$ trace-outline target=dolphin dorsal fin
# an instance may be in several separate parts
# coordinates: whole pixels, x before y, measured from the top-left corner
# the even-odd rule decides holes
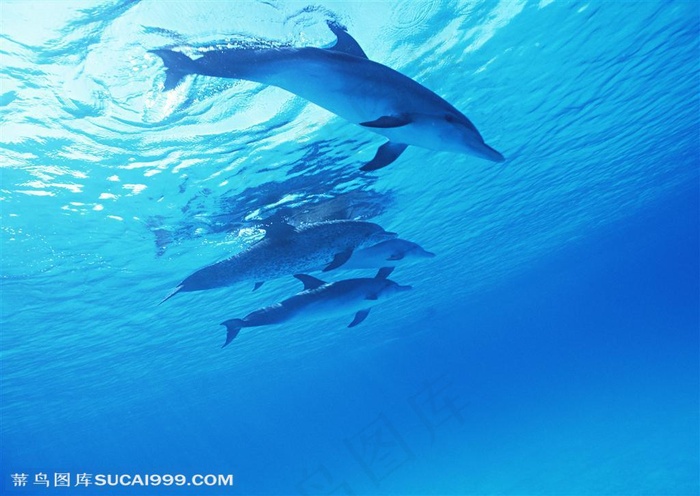
[[[301,281],[304,285],[304,290],[310,290],[315,289],[327,283],[312,276],[304,274],[295,274],[294,277]]]
[[[353,56],[367,59],[368,57],[355,39],[343,28],[337,23],[333,21],[327,21],[327,23],[332,32],[336,35],[337,39],[336,44],[328,49],[329,50],[345,53]]]
[[[387,279],[394,269],[394,267],[382,267],[384,268],[380,268],[375,278],[380,279]]]
[[[265,238],[276,239],[283,239],[288,237],[296,232],[296,228],[286,222],[275,222],[269,224],[265,226]]]

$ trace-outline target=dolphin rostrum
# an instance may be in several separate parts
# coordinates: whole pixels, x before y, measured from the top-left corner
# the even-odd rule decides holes
[[[329,271],[342,266],[351,256],[354,250],[370,246],[396,237],[396,233],[388,232],[376,224],[362,221],[346,220],[336,220],[309,224],[299,228],[284,223],[274,224],[268,227],[264,238],[236,255],[198,270],[182,281],[161,303],[178,293],[204,290],[227,286],[243,281],[255,281],[254,289],[258,289],[264,281],[290,275],[318,270]]]
[[[376,268],[383,267],[394,267],[400,263],[419,258],[430,258],[435,257],[435,254],[424,249],[417,244],[403,239],[396,238],[388,240],[366,248],[355,250],[349,260],[341,267],[343,270]]]
[[[332,315],[354,313],[354,318],[348,327],[354,327],[366,319],[371,308],[382,300],[399,292],[410,290],[412,286],[403,286],[387,279],[393,268],[381,268],[375,278],[363,278],[349,279],[328,283],[308,275],[298,274],[294,276],[304,284],[304,290],[281,302],[252,312],[242,319],[231,319],[221,323],[226,327],[227,335],[223,347],[227,346],[237,335],[243,327],[254,327],[285,323],[296,320],[306,319],[310,320],[328,317]]]
[[[380,146],[374,158],[360,169],[368,172],[384,167],[396,160],[409,144],[437,151],[450,151],[475,155],[496,162],[504,161],[503,155],[486,144],[477,129],[467,117],[442,98],[415,81],[388,67],[368,59],[356,40],[337,24],[329,21],[328,25],[337,38],[336,44],[327,50],[313,47],[249,48],[220,49],[206,52],[195,61],[182,53],[166,49],[150,51],[162,59],[166,69],[165,91],[174,88],[185,75],[192,74],[249,80],[282,88],[322,107],[351,122],[387,137],[389,141]]]

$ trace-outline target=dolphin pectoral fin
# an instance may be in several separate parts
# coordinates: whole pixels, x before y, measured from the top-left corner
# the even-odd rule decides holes
[[[169,299],[173,297],[173,296],[181,291],[183,287],[182,283],[181,285],[178,286],[167,295],[158,305],[160,305]]]
[[[395,115],[382,116],[377,119],[373,121],[369,121],[360,123],[361,126],[375,128],[392,128],[401,127],[409,124],[414,120],[407,114],[401,114]]]
[[[322,270],[325,272],[333,270],[341,266],[347,262],[350,258],[352,254],[353,250],[352,249],[348,249],[335,255],[333,261],[327,266]]]
[[[376,276],[374,277],[377,279],[387,279],[394,269],[394,267],[382,267],[384,268],[380,268]]]
[[[168,91],[173,89],[177,86],[181,79],[187,75],[195,72],[196,62],[191,59],[182,53],[164,49],[152,50],[150,52],[160,57],[165,65],[166,78],[164,85],[164,91]]]
[[[294,277],[301,281],[304,285],[304,290],[309,290],[314,289],[327,283],[312,276],[304,274],[295,274]]]
[[[261,281],[257,282],[254,285],[253,291],[255,291],[261,287],[264,283],[264,281],[260,282]]]
[[[226,347],[237,335],[241,329],[244,325],[244,321],[240,319],[231,319],[221,323],[226,327],[227,333],[226,339],[222,348]]]
[[[337,37],[337,41],[334,46],[329,48],[329,50],[340,52],[367,59],[368,58],[356,40],[343,29],[338,23],[328,20],[327,25]]]
[[[405,254],[401,253],[396,253],[398,254],[393,254],[388,257],[387,260],[388,261],[397,261],[402,260],[405,256]]]
[[[407,144],[388,142],[378,148],[376,155],[372,160],[359,169],[363,171],[373,171],[387,166],[394,162],[403,152],[407,148]]]
[[[357,312],[353,320],[348,326],[350,328],[354,327],[358,325],[364,321],[370,313],[370,309],[365,309]]]

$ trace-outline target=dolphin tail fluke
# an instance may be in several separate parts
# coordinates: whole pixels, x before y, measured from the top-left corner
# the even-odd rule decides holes
[[[163,49],[151,50],[150,52],[160,57],[165,65],[166,73],[166,77],[163,90],[168,91],[174,89],[184,76],[196,72],[196,62],[184,54],[170,50]]]
[[[359,169],[363,171],[373,171],[387,166],[394,162],[403,152],[407,147],[407,145],[402,143],[395,143],[390,141],[379,147],[373,159]]]
[[[178,293],[183,289],[183,285],[179,285],[168,294],[158,305],[160,305],[166,301],[171,298]]]
[[[226,347],[237,335],[245,324],[242,319],[231,319],[221,323],[226,327],[227,333],[226,339],[222,348]]]

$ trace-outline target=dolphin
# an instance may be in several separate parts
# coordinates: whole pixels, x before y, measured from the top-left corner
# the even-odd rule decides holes
[[[375,278],[363,278],[349,279],[328,283],[309,275],[298,274],[294,276],[304,284],[304,290],[279,303],[256,310],[242,319],[232,319],[224,321],[221,325],[226,326],[227,334],[223,347],[227,346],[237,335],[242,328],[280,324],[302,319],[309,320],[329,317],[329,315],[355,313],[354,318],[348,327],[354,327],[365,320],[371,308],[382,300],[400,292],[410,290],[412,286],[402,286],[387,278],[394,268],[381,268]]]
[[[370,246],[397,237],[396,233],[388,232],[376,224],[362,221],[346,220],[337,220],[310,224],[299,228],[283,223],[274,224],[268,227],[264,238],[236,255],[198,270],[186,278],[160,302],[165,302],[177,293],[204,290],[227,286],[246,280],[255,281],[254,289],[258,289],[264,281],[298,273],[314,271],[321,267],[323,271],[329,271],[339,267],[349,260],[354,250]]]
[[[374,158],[362,167],[363,171],[377,170],[388,165],[398,158],[409,144],[437,151],[449,151],[469,154],[497,162],[505,161],[503,155],[486,144],[477,129],[467,117],[441,97],[410,78],[382,64],[369,60],[360,45],[338,24],[328,21],[328,25],[337,38],[336,44],[328,49],[311,47],[249,48],[220,49],[206,52],[195,61],[182,53],[167,49],[160,49],[149,51],[161,58],[166,68],[165,90],[174,89],[184,76],[191,74],[247,80],[282,88],[322,107],[350,122],[357,124],[386,137],[389,141],[380,146]]]
[[[386,266],[387,267],[394,267],[400,263],[406,262],[411,259],[424,258],[433,258],[435,254],[424,249],[417,244],[403,239],[396,238],[390,240],[384,241],[373,246],[354,251],[350,259],[340,268],[344,270],[375,268]]]

